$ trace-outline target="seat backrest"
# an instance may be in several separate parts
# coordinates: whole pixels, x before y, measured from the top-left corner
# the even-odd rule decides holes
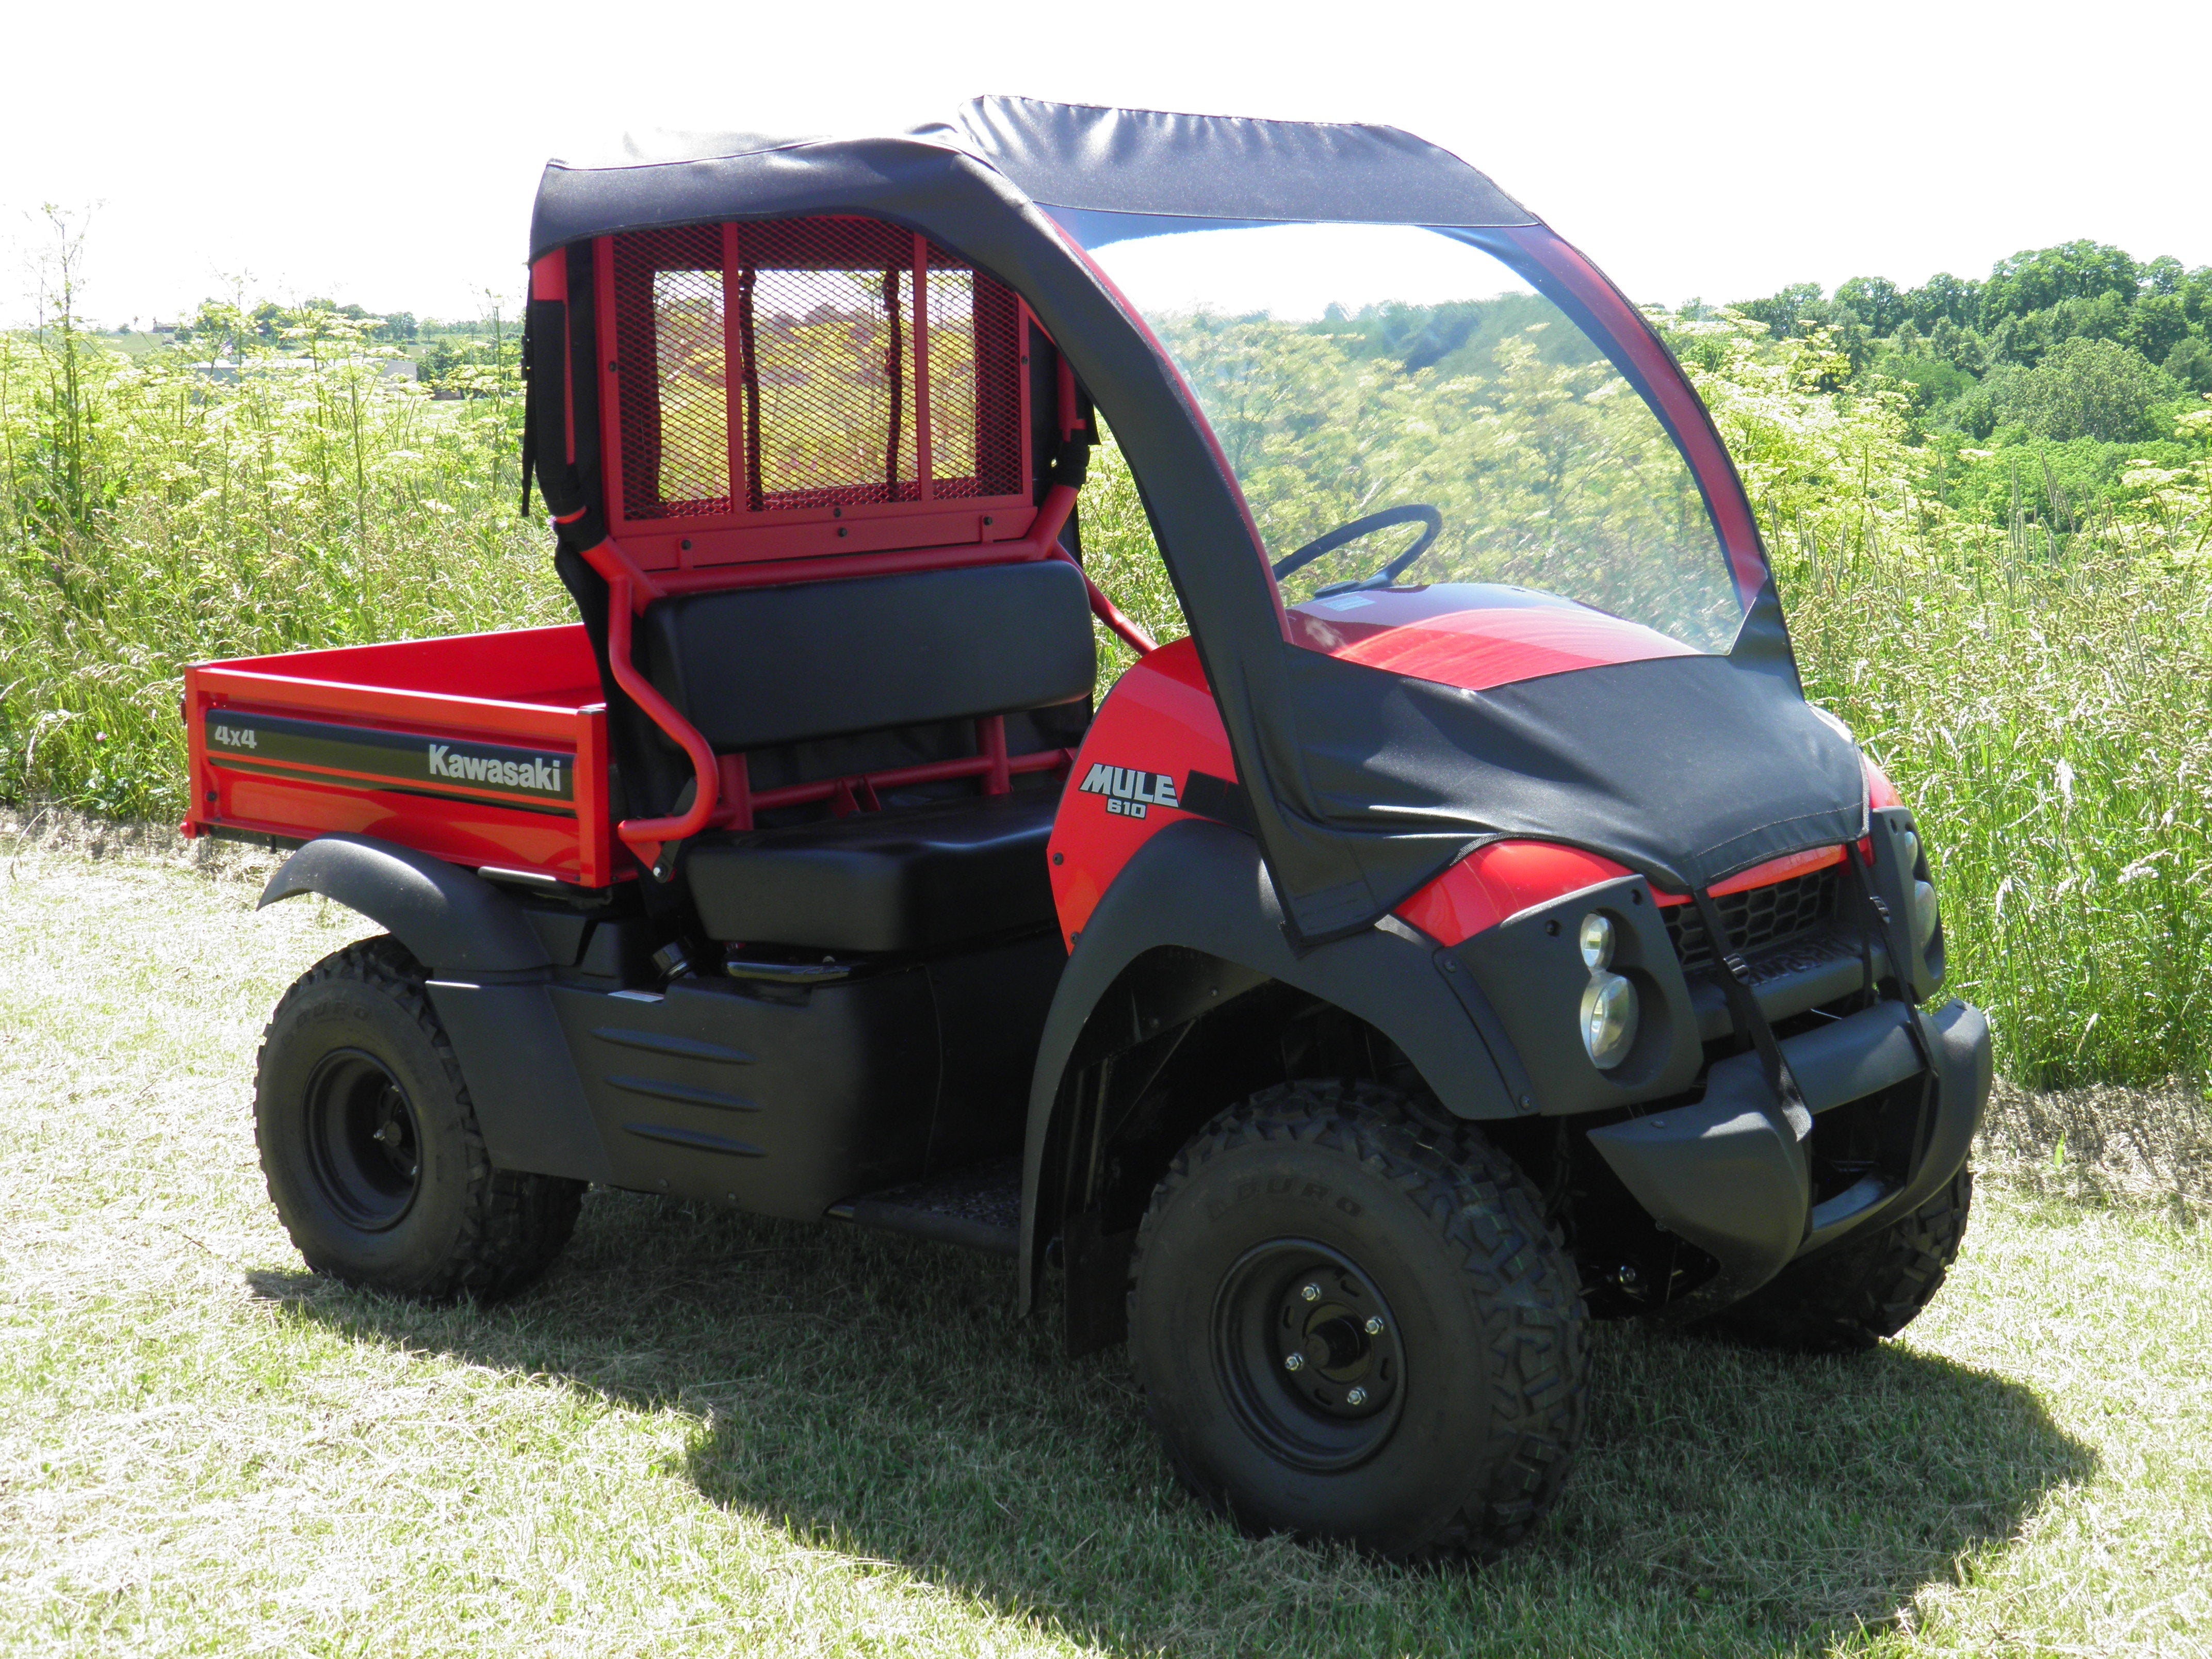
[[[740,751],[819,738],[1048,707],[1086,700],[1095,687],[1096,654],[1086,586],[1074,566],[1055,559],[770,587],[742,588],[674,597],[654,603],[642,618],[636,641],[641,665],[656,686],[719,752]]]

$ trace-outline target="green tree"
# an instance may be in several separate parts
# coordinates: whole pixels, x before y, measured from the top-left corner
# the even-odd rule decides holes
[[[2165,358],[2163,366],[2165,373],[2183,386],[2201,393],[2212,392],[2212,345],[2198,336],[2191,335],[2182,338]]]
[[[2003,419],[2017,422],[2038,436],[2061,441],[2087,436],[2108,442],[2124,442],[2163,435],[2153,412],[2176,394],[2175,383],[2132,349],[2113,341],[2079,337],[2057,343],[2037,367],[2020,375],[2006,390],[2001,407]]]
[[[1978,376],[1988,369],[1990,356],[1987,343],[1978,331],[1946,318],[1937,320],[1929,332],[1929,349],[1933,356],[1971,375]]]
[[[1911,314],[1904,294],[1887,278],[1875,276],[1850,278],[1837,289],[1834,299],[1838,307],[1848,308],[1875,336],[1887,337]]]
[[[2112,293],[2131,300],[2138,289],[2140,269],[2124,250],[2084,239],[2052,247],[2024,251],[1996,263],[1983,289],[1981,321],[1984,331],[1990,331],[2002,318],[2021,318],[2056,307],[2063,300]]]
[[[2179,294],[2153,291],[2141,295],[2130,308],[2124,328],[2118,337],[2153,362],[2161,362],[2191,331],[2185,303]]]
[[[2067,299],[2048,310],[2048,332],[2052,342],[2077,337],[2122,340],[2129,330],[2132,309],[2129,300],[2115,293],[2107,292],[2093,296],[2078,296]]]
[[[1908,316],[1925,332],[1932,331],[1939,323],[1948,322],[1955,327],[1967,327],[1979,319],[1981,283],[1940,271],[1921,287],[1909,290],[1902,296]]]
[[[1901,351],[1883,360],[1881,369],[1905,390],[1909,403],[1916,414],[1923,415],[1969,393],[1977,384],[1971,374],[1939,357]]]
[[[1803,283],[1790,285],[1767,298],[1742,301],[1731,309],[1765,325],[1777,339],[1805,333],[1829,320],[1829,310],[1819,283]]]
[[[2058,313],[2052,307],[2019,315],[2001,315],[1986,332],[1991,356],[2000,362],[2033,366],[2040,362],[2055,341],[2053,325]]]

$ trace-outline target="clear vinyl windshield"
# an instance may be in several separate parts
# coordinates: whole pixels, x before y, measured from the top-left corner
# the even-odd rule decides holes
[[[1395,592],[1450,584],[1486,584],[1487,595],[1462,594],[1455,605],[1572,607],[1624,623],[1660,654],[1727,652],[1744,612],[1723,550],[1687,463],[1651,408],[1569,316],[1492,255],[1443,233],[1408,227],[1342,224],[1258,225],[1085,213],[1076,234],[1167,349],[1210,422],[1260,530],[1297,637],[1326,649],[1337,633],[1297,624]]]

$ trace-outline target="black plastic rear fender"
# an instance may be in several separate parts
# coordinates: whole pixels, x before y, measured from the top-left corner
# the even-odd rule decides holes
[[[1498,1119],[1522,1115],[1474,1020],[1438,964],[1432,943],[1377,927],[1299,953],[1288,942],[1271,881],[1253,839],[1225,825],[1194,819],[1172,824],[1152,837],[1119,873],[1077,939],[1047,1019],[1032,1084],[1025,1139],[1020,1303],[1029,1307],[1038,1255],[1057,1215],[1060,1185],[1046,1169],[1048,1150],[1060,1146],[1064,1078],[1104,1036],[1097,1023],[1114,1018],[1124,1000],[1109,996],[1139,957],[1171,945],[1219,960],[1237,989],[1269,979],[1297,988],[1365,1021],[1399,1046],[1449,1111],[1466,1119]]]
[[[304,892],[319,893],[379,922],[437,975],[528,973],[551,967],[545,948],[516,903],[476,874],[436,858],[378,838],[340,832],[312,841],[286,860],[264,888],[257,908]]]
[[[600,1182],[611,1180],[611,1167],[550,996],[550,963],[544,944],[518,904],[471,872],[387,841],[337,833],[310,842],[287,860],[264,888],[258,908],[304,892],[319,893],[378,922],[430,969],[428,990],[461,1066],[490,1159],[501,1168]]]

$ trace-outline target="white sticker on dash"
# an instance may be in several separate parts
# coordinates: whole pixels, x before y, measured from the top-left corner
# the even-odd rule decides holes
[[[1364,596],[1350,595],[1321,600],[1316,602],[1324,608],[1340,612],[1370,605],[1376,601]]]

